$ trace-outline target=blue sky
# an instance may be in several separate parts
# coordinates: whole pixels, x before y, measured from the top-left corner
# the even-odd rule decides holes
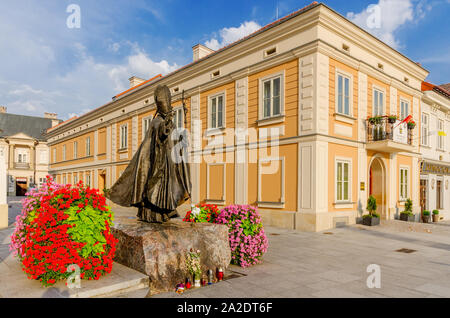
[[[128,87],[128,78],[133,75],[149,78],[159,73],[165,74],[192,61],[192,45],[202,43],[216,49],[249,33],[275,20],[277,15],[282,17],[312,2],[299,0],[237,0],[220,0],[198,1],[176,0],[153,1],[135,0],[131,1],[81,0],[23,0],[11,1],[1,0],[0,7],[0,104],[8,107],[8,112],[41,116],[46,111],[57,113],[63,119],[82,114],[106,103],[116,94]],[[371,32],[413,60],[420,62],[430,73],[428,80],[436,84],[450,83],[450,0],[387,0],[355,1],[331,0],[323,2],[358,24],[363,24],[367,16],[366,8],[371,4],[379,4],[381,11],[381,25]],[[81,10],[81,29],[69,29],[65,23],[69,15],[65,10],[71,3],[78,4]]]

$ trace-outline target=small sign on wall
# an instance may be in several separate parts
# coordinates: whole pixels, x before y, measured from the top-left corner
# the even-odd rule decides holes
[[[365,191],[365,182],[360,182],[360,191]]]

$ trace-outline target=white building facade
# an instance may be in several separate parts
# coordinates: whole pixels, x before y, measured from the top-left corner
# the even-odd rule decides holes
[[[420,147],[421,158],[420,173],[420,203],[422,211],[427,209],[431,213],[434,209],[439,211],[440,218],[445,220],[450,219],[450,133],[450,92],[442,86],[436,86],[428,83],[424,83],[423,88],[422,109],[420,121],[421,122]]]

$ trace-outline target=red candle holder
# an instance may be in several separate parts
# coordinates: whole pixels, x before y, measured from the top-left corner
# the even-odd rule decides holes
[[[224,274],[222,268],[220,268],[217,270],[217,274],[216,274],[218,281],[222,281],[224,276]]]

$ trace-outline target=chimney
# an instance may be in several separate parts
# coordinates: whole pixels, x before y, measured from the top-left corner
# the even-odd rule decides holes
[[[134,76],[133,76],[129,78],[130,86],[130,88],[132,88],[140,84],[145,81],[144,79]]]
[[[51,113],[45,112],[44,114],[44,118],[51,119],[52,119],[52,127],[53,127],[59,124],[60,121],[57,118],[57,114],[55,113]]]
[[[5,106],[0,106],[0,113],[7,113],[7,107]]]
[[[205,46],[201,44],[196,44],[198,45],[193,46],[193,60],[194,62],[214,52],[214,50],[212,50]]]

